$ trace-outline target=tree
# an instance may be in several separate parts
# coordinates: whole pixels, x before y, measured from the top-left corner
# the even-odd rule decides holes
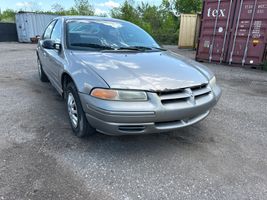
[[[163,0],[162,4],[163,6],[164,7],[171,11],[176,15],[178,16],[179,15],[182,13],[188,14],[200,12],[201,10],[202,1],[200,0]]]
[[[94,9],[92,5],[90,5],[88,0],[75,0],[75,4],[74,9],[76,9],[76,11],[77,11],[79,15],[94,15]]]
[[[177,43],[178,37],[178,18],[171,12],[165,9],[160,6],[151,5],[147,3],[142,2],[137,5],[136,6],[133,0],[125,0],[123,4],[118,8],[113,9],[111,12],[112,17],[121,19],[129,21],[141,27],[153,36],[157,41],[162,43],[169,44]]]
[[[111,10],[111,15],[112,17],[121,19],[132,22],[138,25],[141,25],[141,22],[138,11],[137,10],[133,5],[134,5],[134,1],[130,0],[125,0],[123,4],[118,8],[115,8]]]
[[[6,22],[15,22],[15,16],[16,12],[14,10],[10,9],[8,9],[4,10],[1,14],[1,18],[0,16],[1,21]]]
[[[66,15],[79,15],[79,12],[73,7],[72,6],[69,10],[65,11]]]
[[[155,32],[158,32],[162,24],[161,12],[157,6],[152,6],[147,3],[140,2],[142,3],[136,7],[141,17],[143,22],[142,27],[148,32],[153,35],[157,33]]]
[[[57,3],[55,3],[51,5],[51,10],[55,13],[59,13],[57,14],[63,13],[61,14],[65,13],[65,9],[64,8],[61,4]]]
[[[201,9],[201,0],[163,0],[162,5],[158,6],[145,3],[137,1],[141,3],[135,3],[134,0],[124,0],[124,1],[119,8],[113,8],[110,13],[112,17],[122,19],[134,23],[142,28],[150,34],[159,42],[163,44],[173,44],[177,43],[178,38],[179,26],[179,18],[177,14],[182,12],[193,13]],[[37,11],[37,13],[42,13],[64,15],[94,15],[94,8],[89,4],[89,0],[75,0],[75,4],[70,8],[66,10],[61,4],[56,3],[51,6],[51,11]],[[15,22],[15,11],[8,9],[7,10],[0,12],[0,21]]]

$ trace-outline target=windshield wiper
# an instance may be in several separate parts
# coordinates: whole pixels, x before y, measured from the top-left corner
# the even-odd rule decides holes
[[[128,47],[121,47],[117,49],[120,50],[124,50],[122,49],[131,50],[144,51],[148,50],[149,51],[154,49],[162,51],[166,51],[168,50],[158,47],[154,47],[140,46],[130,46]]]
[[[71,46],[86,47],[101,49],[112,50],[113,50],[115,49],[110,46],[106,46],[92,43],[71,43]]]
[[[132,46],[130,47],[142,50],[152,50],[152,48],[151,47],[141,46]]]
[[[144,51],[144,49],[139,48],[130,46],[128,47],[119,47],[114,49],[117,50],[125,50],[138,51]]]
[[[106,50],[119,51],[127,50],[132,51],[138,51],[142,52],[147,51],[152,51],[156,49],[157,50],[163,51],[167,51],[168,50],[158,47],[154,47],[138,46],[134,46],[118,47],[102,46],[100,47],[109,47],[102,50]]]
[[[168,50],[160,47],[151,47],[151,48],[163,51],[167,51]]]

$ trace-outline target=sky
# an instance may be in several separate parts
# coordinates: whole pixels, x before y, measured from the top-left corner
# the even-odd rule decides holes
[[[74,5],[74,0],[0,0],[0,8],[2,11],[7,9],[8,8],[16,10],[31,11],[40,10],[44,11],[48,11],[51,10],[51,5],[57,3],[61,5],[66,9],[67,9]],[[96,14],[108,14],[111,9],[114,8],[119,7],[122,2],[124,2],[124,0],[89,0],[89,2],[95,9]],[[158,5],[160,4],[162,0],[135,0],[136,3],[141,2],[139,1],[147,2],[151,4]]]

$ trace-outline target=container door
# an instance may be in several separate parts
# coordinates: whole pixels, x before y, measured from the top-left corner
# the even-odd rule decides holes
[[[196,25],[197,21],[197,14],[182,14],[181,17],[180,27],[179,36],[179,40],[178,47],[181,48],[194,48],[195,44]]]
[[[247,65],[245,64],[254,65],[258,65],[262,64],[264,57],[265,47],[266,43],[267,13],[267,0],[239,0],[236,7],[236,14],[234,18],[233,31],[230,44],[227,58],[227,62],[230,64],[234,63],[238,64]]]
[[[198,45],[196,59],[200,61],[208,61],[223,62],[227,56],[227,49],[229,42],[231,27],[232,20],[234,15],[234,9],[237,1],[233,0],[206,0],[203,4],[202,18],[200,35]]]
[[[22,29],[21,20],[21,16],[18,14],[17,13],[15,17],[16,19],[16,26],[17,30],[18,40],[20,42],[22,42]]]
[[[17,14],[16,17],[16,23],[18,36],[19,42],[27,42],[27,30],[25,22],[25,14]]]
[[[25,13],[23,16],[23,19],[24,23],[23,21],[24,27],[23,33],[24,37],[24,41],[22,42],[31,42],[30,39],[31,26],[30,21],[29,13]]]
[[[33,13],[29,13],[28,16],[28,23],[27,21],[28,25],[28,38],[30,41],[30,38],[37,36],[34,34],[35,30],[36,17],[34,17],[38,14]]]

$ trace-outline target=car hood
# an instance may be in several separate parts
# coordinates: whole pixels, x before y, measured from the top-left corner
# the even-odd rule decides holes
[[[171,90],[181,88],[189,87],[206,83],[208,83],[208,79],[203,70],[200,70],[189,61],[188,62],[172,52],[146,52],[142,53],[130,52],[94,52],[72,51],[71,53],[74,59],[85,67],[89,67],[95,71],[111,88],[122,89],[130,89],[139,90],[158,91]]]

